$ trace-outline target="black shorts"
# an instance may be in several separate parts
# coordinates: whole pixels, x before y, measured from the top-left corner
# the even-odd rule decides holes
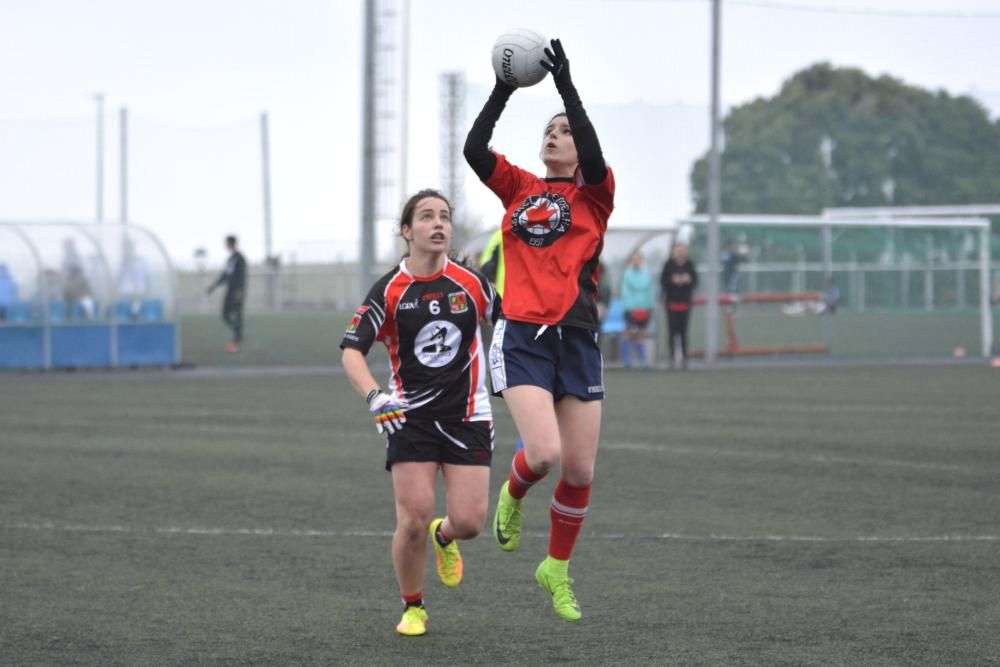
[[[401,430],[388,436],[386,470],[390,470],[393,463],[401,462],[435,462],[445,464],[490,466],[494,443],[493,421],[441,421],[408,419]]]

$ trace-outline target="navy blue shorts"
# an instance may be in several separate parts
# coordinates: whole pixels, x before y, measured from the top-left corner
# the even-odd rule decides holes
[[[494,395],[501,395],[505,389],[521,385],[537,386],[550,392],[555,402],[568,395],[583,400],[604,400],[603,360],[595,331],[577,327],[552,325],[542,329],[541,325],[501,319],[495,326],[489,357]]]

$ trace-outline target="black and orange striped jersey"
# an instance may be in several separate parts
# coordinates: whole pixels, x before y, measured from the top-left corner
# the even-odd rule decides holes
[[[447,260],[442,271],[432,276],[418,277],[408,272],[405,261],[376,281],[349,324],[340,345],[367,354],[375,341],[381,341],[389,351],[390,366],[389,392],[409,403],[408,418],[459,421],[483,421],[492,419],[487,388],[485,384],[486,365],[479,323],[484,318],[494,321],[499,316],[500,300],[490,281],[477,272]]]
[[[602,182],[595,185],[585,183],[578,167],[574,178],[541,178],[508,162],[502,154],[496,154],[496,166],[485,183],[498,197],[506,210],[501,226],[505,268],[504,285],[499,287],[503,297],[503,316],[513,320],[546,325],[562,324],[595,330],[599,327],[596,307],[600,258],[609,217],[614,207],[615,181],[610,167]]]

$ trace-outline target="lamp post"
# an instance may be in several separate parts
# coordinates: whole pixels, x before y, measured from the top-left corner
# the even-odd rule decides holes
[[[706,318],[705,362],[711,364],[716,360],[718,346],[719,298],[719,257],[720,253],[719,222],[721,192],[721,177],[719,148],[719,90],[720,28],[721,0],[713,0],[712,7],[711,103],[710,139],[708,188],[708,256]]]
[[[99,92],[93,95],[96,105],[96,165],[95,169],[96,191],[96,222],[103,222],[104,210],[103,194],[104,184],[104,94]]]

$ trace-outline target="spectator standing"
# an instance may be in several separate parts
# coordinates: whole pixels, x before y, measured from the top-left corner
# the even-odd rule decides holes
[[[664,265],[659,279],[667,313],[670,363],[672,368],[676,366],[676,350],[678,338],[680,339],[681,363],[682,368],[687,368],[688,348],[687,334],[693,293],[698,284],[698,276],[693,263],[688,258],[688,246],[681,243],[674,243],[672,250],[672,256]]]
[[[626,329],[620,343],[620,353],[623,365],[627,369],[631,367],[631,352],[634,347],[637,365],[641,368],[647,365],[645,344],[646,330],[650,321],[655,303],[654,296],[653,280],[644,265],[642,254],[636,250],[630,257],[629,265],[622,274],[620,293],[625,313]]]

